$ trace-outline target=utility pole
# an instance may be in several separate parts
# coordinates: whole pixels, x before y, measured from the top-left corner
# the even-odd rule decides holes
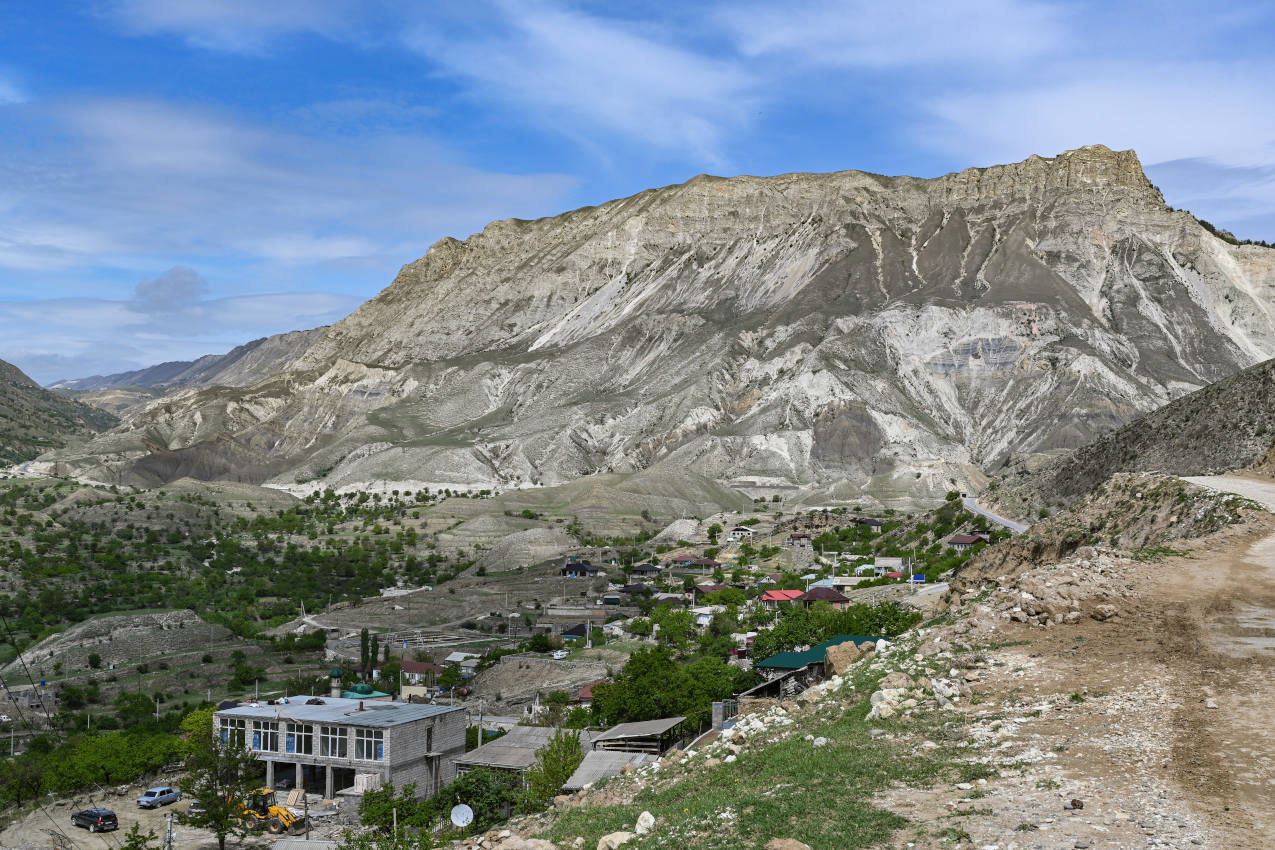
[[[173,817],[171,812],[167,814],[167,820],[164,846],[163,850],[173,850],[173,844],[174,834],[172,825]]]

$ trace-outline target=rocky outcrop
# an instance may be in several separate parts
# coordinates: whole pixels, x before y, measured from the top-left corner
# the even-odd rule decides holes
[[[1275,250],[1223,243],[1185,212],[1170,210],[1142,172],[1135,155],[1098,146],[925,180],[848,172],[720,179],[708,176],[548,219],[498,221],[466,240],[442,239],[373,300],[278,361],[270,375],[239,386],[192,389],[166,397],[84,451],[49,455],[62,471],[108,480],[150,483],[180,473],[298,486],[389,480],[430,487],[551,485],[603,471],[683,469],[754,491],[836,481],[886,500],[903,494],[940,495],[957,482],[976,482],[1008,458],[1076,447],[1163,403],[1275,354]]]

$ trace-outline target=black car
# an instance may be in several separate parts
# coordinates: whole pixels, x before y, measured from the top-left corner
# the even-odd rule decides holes
[[[73,814],[71,818],[73,825],[86,828],[91,832],[116,830],[119,826],[117,816],[112,810],[103,808],[91,808]]]

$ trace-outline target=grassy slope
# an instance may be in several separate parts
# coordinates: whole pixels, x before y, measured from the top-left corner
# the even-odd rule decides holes
[[[854,669],[851,687],[794,715],[793,733],[766,743],[750,743],[733,763],[706,766],[704,756],[694,756],[689,764],[661,770],[629,803],[564,809],[544,834],[564,847],[581,835],[590,848],[606,833],[632,829],[640,812],[649,810],[660,824],[653,833],[632,843],[634,848],[762,848],[772,837],[794,838],[817,850],[853,850],[878,845],[909,824],[907,819],[872,804],[873,796],[898,782],[920,788],[941,780],[960,781],[987,775],[987,766],[959,762],[960,719],[947,712],[928,711],[889,720],[865,720],[870,707],[868,698],[885,671],[860,664]],[[933,749],[916,749],[921,737],[944,743]],[[805,735],[828,738],[828,745],[816,749]],[[633,779],[621,776],[602,788],[621,787]],[[885,730],[889,735],[873,738],[871,729]]]
[[[11,364],[0,361],[0,464],[20,462],[34,458],[44,451],[65,445],[67,437],[88,435],[111,428],[118,420],[110,414],[45,390]]]

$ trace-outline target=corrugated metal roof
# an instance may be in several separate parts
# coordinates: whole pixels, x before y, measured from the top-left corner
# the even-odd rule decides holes
[[[543,748],[559,730],[553,727],[515,726],[505,735],[454,759],[456,764],[473,767],[489,767],[516,770],[528,769],[535,762],[537,751]],[[579,732],[582,747],[587,750],[591,745],[594,734],[586,730]]]
[[[687,718],[683,716],[619,724],[603,732],[594,739],[595,743],[603,741],[660,735],[674,728]]]
[[[627,765],[636,766],[654,761],[658,756],[646,753],[632,753],[620,751],[595,750],[587,753],[577,769],[563,786],[563,790],[569,792],[578,790],[603,778],[619,775]]]
[[[323,705],[306,705],[307,697],[292,697],[287,704],[270,705],[261,703],[215,712],[218,717],[224,716],[251,719],[289,720],[294,718],[298,721],[316,723],[336,723],[368,727],[391,727],[455,711],[463,711],[462,707],[392,702],[364,702],[365,710],[358,711],[361,700],[326,697],[322,697]]]
[[[853,641],[858,644],[878,641],[878,636],[848,635],[842,635],[813,647],[803,652],[785,652],[779,653],[756,664],[757,667],[764,667],[776,669],[796,669],[812,663],[823,662],[828,648],[849,641]]]

